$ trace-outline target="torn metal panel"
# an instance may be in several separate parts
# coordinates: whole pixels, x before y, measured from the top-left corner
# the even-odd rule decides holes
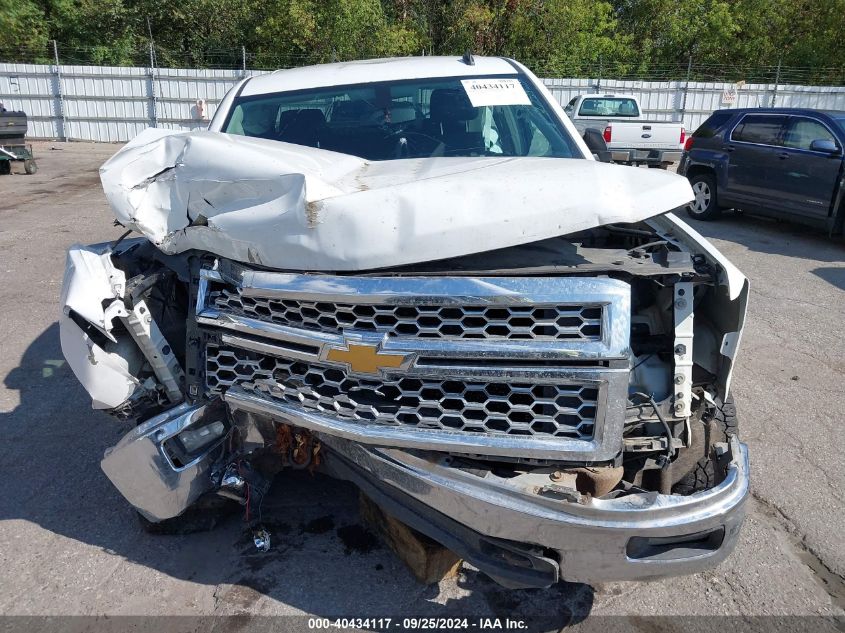
[[[121,299],[126,285],[125,274],[112,265],[109,252],[79,245],[75,245],[69,248],[61,298],[62,311],[65,316],[73,311],[114,342],[115,338],[111,333],[113,318],[127,315]]]
[[[140,351],[130,342],[118,342],[112,333],[113,319],[127,314],[121,298],[126,282],[124,274],[112,266],[107,252],[94,248],[76,245],[69,250],[60,303],[61,313],[59,318],[60,340],[63,353],[71,369],[90,395],[95,409],[113,409],[127,401],[141,384],[136,377],[142,362]],[[86,324],[92,328],[86,332]]]
[[[94,342],[76,323],[66,316],[62,316],[59,321],[60,341],[63,354],[74,374],[92,398],[92,406],[96,409],[115,409],[127,401],[140,386],[139,380],[135,377],[141,364],[140,352],[132,343],[116,345],[108,351]]]
[[[745,286],[748,282],[746,276],[703,236],[673,213],[669,213],[649,220],[648,223],[662,232],[668,237],[682,245],[691,252],[704,254],[708,258],[719,265],[719,283],[727,288],[729,297],[732,302],[749,289]]]
[[[721,361],[717,374],[717,385],[723,398],[729,393],[735,356],[738,350],[745,321],[750,287],[750,283],[746,276],[706,239],[686,223],[673,214],[669,213],[659,217],[648,219],[648,223],[667,237],[681,245],[692,253],[704,256],[707,261],[716,265],[720,292],[702,306],[717,326],[718,331],[726,335],[719,350]]]
[[[244,262],[277,269],[321,271],[353,271],[424,262],[524,244],[616,222],[634,223],[683,205],[693,198],[688,181],[657,170],[643,171],[588,160],[535,158],[445,157],[372,162],[348,155],[273,141],[206,132],[164,135],[143,133],[100,168],[104,189],[119,222],[142,233],[167,254],[196,249]]]
[[[124,409],[138,398],[148,395],[155,401],[156,383],[140,377],[147,362],[155,373],[170,401],[175,403],[182,400],[181,386],[184,381],[182,371],[173,351],[150,314],[144,299],[138,299],[130,309],[125,303],[126,274],[112,263],[112,251],[108,243],[89,246],[74,246],[69,250],[61,297],[61,312],[59,320],[61,347],[71,369],[92,397],[93,408],[111,410]]]

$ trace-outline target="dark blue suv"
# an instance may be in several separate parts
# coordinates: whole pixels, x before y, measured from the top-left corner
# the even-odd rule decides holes
[[[845,111],[821,111],[806,109],[758,109],[721,110],[714,112],[688,139],[678,172],[690,179],[696,198],[688,207],[690,217],[703,220],[717,217],[722,209],[734,208],[756,214],[790,219],[838,233],[842,231],[843,151],[845,144]]]

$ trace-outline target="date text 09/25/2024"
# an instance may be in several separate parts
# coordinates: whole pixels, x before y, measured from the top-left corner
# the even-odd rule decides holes
[[[486,630],[496,631],[505,630],[521,630],[529,628],[527,624],[523,619],[481,617],[477,618],[408,617],[404,618],[380,617],[370,618],[308,618],[308,630],[330,630],[334,629],[347,630],[363,629],[380,631],[397,630],[403,631],[418,630]]]

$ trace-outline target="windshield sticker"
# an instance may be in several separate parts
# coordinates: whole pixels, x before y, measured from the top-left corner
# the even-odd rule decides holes
[[[530,100],[518,79],[498,79],[469,79],[461,81],[473,107],[505,105],[531,105]]]

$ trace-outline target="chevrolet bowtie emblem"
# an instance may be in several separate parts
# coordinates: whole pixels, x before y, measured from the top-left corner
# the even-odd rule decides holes
[[[344,363],[348,366],[350,371],[355,373],[378,374],[380,369],[395,369],[401,367],[408,358],[410,354],[384,352],[380,351],[378,345],[371,345],[363,343],[355,343],[347,342],[347,349],[339,348],[331,348],[325,358],[329,361]]]

